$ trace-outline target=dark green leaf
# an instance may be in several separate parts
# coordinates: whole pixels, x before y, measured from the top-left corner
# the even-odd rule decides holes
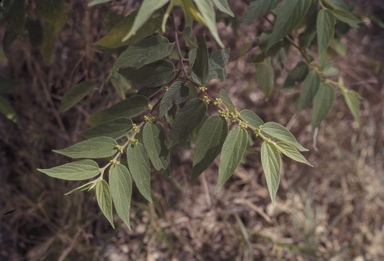
[[[230,49],[228,47],[227,49],[219,50],[215,51],[210,54],[209,63],[209,74],[207,82],[208,82],[213,79],[217,79],[221,82],[224,81],[227,75],[225,68],[228,62]]]
[[[274,85],[274,70],[272,65],[271,58],[267,58],[265,63],[260,63],[256,64],[256,79],[258,86],[265,96],[265,99],[268,100],[273,91]]]
[[[131,29],[135,19],[138,13],[138,10],[134,11],[127,16],[117,24],[112,29],[108,34],[94,44],[97,45],[109,48],[117,48],[123,46],[125,46],[138,41],[150,35],[154,32],[160,29],[163,16],[163,9],[159,9],[154,12],[151,18],[137,31],[135,35],[131,37],[126,41],[122,41],[124,37]]]
[[[248,132],[240,127],[237,127],[231,130],[226,138],[222,148],[219,167],[219,172],[218,183],[216,187],[215,194],[221,186],[229,179],[237,167],[240,163],[244,155],[246,149],[248,138]]]
[[[279,10],[280,10],[277,17],[275,25],[272,32],[272,35],[268,43],[267,50],[273,46],[289,33],[299,24],[306,14],[311,4],[312,0],[283,0],[282,4]]]
[[[276,146],[280,152],[281,152],[288,157],[298,162],[306,164],[312,167],[314,166],[312,165],[311,165],[297,149],[288,143],[284,142],[278,142],[277,141]]]
[[[193,66],[193,65],[196,59],[197,52],[197,48],[190,50],[189,54],[188,52],[189,64],[192,68]]]
[[[7,79],[0,76],[0,93],[5,93],[9,92],[18,86],[21,82],[10,79]]]
[[[165,177],[169,179],[171,178],[170,171],[170,153],[165,144],[166,137],[162,126],[159,122],[153,123],[149,122],[144,125],[143,135],[144,145],[150,159],[155,169],[161,173]]]
[[[197,40],[195,36],[192,31],[192,28],[190,26],[186,26],[184,29],[183,34],[184,35],[186,40],[186,44],[192,49],[197,48],[198,45]]]
[[[127,226],[130,230],[130,223],[129,221],[130,217],[130,213],[132,190],[132,181],[131,176],[128,169],[124,165],[120,164],[114,164],[110,167],[109,174],[109,181],[111,190],[111,194],[116,211],[118,215],[121,219]]]
[[[111,1],[113,0],[95,0],[91,1],[88,5],[88,7],[90,7],[100,4],[106,3]]]
[[[200,98],[196,98],[189,101],[184,106],[176,116],[171,130],[170,139],[168,147],[169,148],[180,142],[182,140],[186,138],[203,120],[206,114],[207,110],[207,106]]]
[[[25,0],[3,0],[0,4],[0,9],[3,17],[7,23],[18,35],[23,36],[24,32],[25,20]]]
[[[160,86],[158,87],[150,88],[144,87],[140,88],[138,92],[137,91],[136,95],[139,95],[147,97],[148,99],[152,97],[160,91],[163,87],[164,86]]]
[[[263,142],[261,148],[261,159],[264,172],[266,178],[267,184],[271,199],[272,203],[274,204],[280,180],[281,166],[281,160],[279,152],[275,144],[268,142]]]
[[[254,128],[258,128],[259,126],[264,124],[263,120],[260,117],[250,110],[245,109],[240,112],[240,118],[245,121],[251,126]]]
[[[197,50],[196,57],[192,67],[192,76],[193,80],[203,86],[208,82],[209,70],[209,56],[205,39],[205,35],[203,37],[199,43]]]
[[[100,170],[98,165],[95,161],[91,160],[80,160],[73,162],[69,163],[59,166],[48,169],[39,169],[37,170],[51,177],[67,180],[84,180],[92,178],[99,174]]]
[[[159,114],[160,118],[161,117],[173,106],[173,102],[177,103],[178,104],[184,101],[188,98],[189,92],[189,88],[180,81],[177,81],[171,85],[165,94],[160,105]]]
[[[332,12],[333,11],[323,9],[319,11],[317,18],[317,23],[316,28],[317,28],[318,50],[320,56],[323,52],[324,52],[328,45],[334,33],[335,22],[335,18]]]
[[[51,62],[52,58],[53,48],[53,41],[55,37],[55,28],[54,24],[48,23],[48,22],[43,24],[43,40],[40,49],[41,52],[44,60],[44,65],[49,66]]]
[[[106,18],[112,22],[116,24],[123,20],[124,18],[124,16],[115,12],[103,12],[102,15]]]
[[[150,166],[148,156],[146,151],[144,147],[140,142],[135,145],[129,145],[127,152],[127,158],[129,169],[131,173],[136,185],[140,192],[148,201],[152,203],[150,183]]]
[[[148,99],[143,96],[137,95],[132,97],[131,97],[120,102],[104,110],[97,112],[89,117],[87,120],[88,123],[92,125],[97,125],[106,121],[118,118],[126,117],[127,118],[133,118],[145,112],[148,108]]]
[[[321,122],[328,114],[333,104],[335,96],[334,88],[329,84],[321,84],[319,89],[314,99],[312,117],[312,131],[317,127],[319,126]]]
[[[64,0],[34,0],[37,10],[42,19],[50,23],[55,23],[56,21],[64,10]]]
[[[68,91],[65,93],[62,99],[62,105],[60,109],[59,108],[59,112],[63,112],[69,109],[86,96],[92,93],[96,84],[92,81],[85,81],[78,84],[73,87]]]
[[[176,74],[175,69],[173,63],[167,60],[162,60],[149,64],[137,69],[132,67],[120,70],[119,73],[129,80],[141,86],[148,87],[157,87],[161,85],[165,84],[169,82],[174,78]]]
[[[15,111],[13,107],[4,97],[0,96],[0,113],[4,114],[7,118],[17,124],[19,124],[17,116]]]
[[[321,77],[319,73],[315,71],[310,71],[304,81],[302,89],[300,95],[297,114],[298,114],[303,110],[311,103],[317,92],[321,83]]]
[[[199,177],[201,173],[209,167],[215,159],[220,152],[222,148],[224,142],[228,134],[228,124],[225,118],[218,115],[214,115],[206,120],[199,131],[196,142],[194,153],[193,167],[192,170],[191,183]]]
[[[295,67],[288,75],[286,79],[282,88],[282,91],[286,91],[292,89],[296,85],[302,82],[307,76],[309,71],[309,67],[308,64],[303,61],[300,61]]]
[[[114,155],[117,151],[117,145],[118,145],[114,139],[107,137],[98,137],[83,141],[61,150],[53,150],[53,152],[57,153],[73,158],[106,158]]]
[[[225,89],[221,89],[219,93],[220,97],[220,98],[224,104],[225,104],[229,111],[234,112],[235,110],[235,106],[228,95]]]
[[[356,92],[352,91],[345,91],[347,92],[343,92],[344,97],[348,107],[352,113],[357,123],[360,124],[359,121],[359,107],[358,98],[359,96]]]
[[[132,120],[128,118],[118,118],[100,124],[96,126],[84,131],[79,133],[81,135],[87,138],[87,139],[104,136],[112,138],[116,140],[119,139],[128,133],[132,128]]]
[[[355,16],[348,12],[341,10],[334,10],[333,13],[336,18],[340,21],[344,23],[346,23],[353,28],[359,29],[361,23],[363,23],[363,21],[362,21]]]
[[[169,42],[167,38],[160,36],[153,36],[145,39],[133,45],[128,47],[117,59],[113,66],[112,72],[118,71],[120,67],[125,66],[131,66],[139,68],[147,64],[152,63],[170,54],[173,48]]]
[[[27,21],[26,28],[28,32],[28,36],[31,43],[32,47],[37,48],[41,46],[43,39],[43,28],[41,24],[40,20],[38,20],[28,19]]]
[[[227,0],[213,0],[214,3],[220,11],[229,15],[233,17],[234,17],[234,15],[229,6]]]
[[[174,103],[173,105],[168,111],[165,115],[166,120],[169,128],[172,129],[173,124],[177,114],[180,112],[180,109],[178,105]],[[179,145],[186,149],[190,150],[192,149],[189,134],[188,136],[179,142]],[[193,87],[195,87],[194,85]]]
[[[108,220],[113,228],[115,228],[113,222],[112,201],[110,189],[107,182],[105,180],[101,180],[99,181],[98,181],[95,188],[97,201],[99,206],[102,211],[104,215]]]
[[[307,151],[309,150],[305,148],[298,143],[296,139],[290,131],[281,125],[277,123],[273,122],[266,122],[262,127],[262,131],[276,139],[287,142],[297,148],[301,151]]]
[[[89,189],[95,185],[95,181],[91,181],[91,182],[85,184],[68,192],[64,195],[68,195],[71,194],[75,192],[78,192],[83,191]]]
[[[127,79],[120,74],[116,72],[115,72],[113,73],[112,74],[110,80],[112,84],[115,88],[117,92],[122,99],[125,99],[126,97],[125,93],[131,88],[131,85]]]
[[[17,35],[11,27],[7,24],[5,30],[3,38],[3,42],[4,50],[6,51],[15,39],[16,39]]]
[[[282,0],[251,0],[243,22],[243,25],[260,18],[269,12],[274,8],[278,5],[277,4]]]
[[[344,0],[324,0],[325,2],[326,3],[332,7],[334,9],[342,10],[348,12],[349,12],[349,8],[348,7],[343,1]]]

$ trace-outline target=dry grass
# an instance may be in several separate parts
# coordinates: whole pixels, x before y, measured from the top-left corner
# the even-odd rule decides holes
[[[0,258],[7,260],[249,260],[384,260],[384,168],[384,150],[383,75],[369,66],[371,60],[384,62],[383,46],[384,30],[369,23],[360,30],[342,38],[348,47],[348,56],[335,56],[336,64],[347,86],[357,91],[365,98],[361,103],[361,129],[357,126],[340,93],[336,94],[336,101],[327,119],[321,124],[317,137],[318,152],[312,148],[313,138],[310,134],[311,109],[307,109],[295,118],[298,91],[276,94],[266,103],[254,80],[254,66],[248,62],[258,49],[254,49],[241,60],[233,60],[228,66],[229,77],[224,83],[214,82],[208,91],[215,96],[217,88],[225,88],[239,109],[247,108],[254,111],[267,121],[275,121],[288,126],[301,143],[311,150],[305,155],[315,167],[311,168],[284,158],[283,174],[275,205],[271,205],[261,167],[259,153],[248,155],[246,163],[240,167],[217,194],[213,194],[217,179],[217,162],[191,186],[188,182],[192,163],[192,152],[180,148],[172,154],[172,174],[178,183],[172,184],[153,171],[152,189],[155,203],[151,205],[134,190],[130,230],[116,218],[117,228],[113,230],[98,208],[92,192],[64,196],[64,193],[81,184],[53,179],[35,171],[37,167],[47,168],[69,162],[66,158],[52,154],[51,149],[62,148],[79,141],[78,131],[86,129],[85,118],[91,113],[109,105],[118,98],[110,87],[102,84],[104,78],[103,71],[111,67],[113,59],[101,63],[102,56],[89,46],[103,33],[101,12],[109,10],[108,5],[86,10],[84,3],[72,0],[67,6],[70,10],[70,19],[54,45],[54,59],[51,67],[43,66],[41,55],[30,47],[28,41],[18,38],[8,51],[8,63],[0,63],[1,75],[22,80],[23,84],[8,96],[19,116],[21,128],[1,118],[0,127],[0,207],[2,212],[0,227]],[[57,111],[62,94],[76,83],[83,80],[95,80],[102,90],[67,112],[59,115]],[[221,34],[232,50],[231,57],[236,57],[242,45],[257,36],[256,22],[239,29],[240,38],[236,41],[230,28],[220,23]],[[299,58],[297,51],[292,50],[285,69],[276,81],[280,83]],[[131,10],[137,5],[136,1],[117,1],[112,10]],[[233,5],[234,12],[244,17],[244,5],[240,2]],[[371,12],[372,5],[362,1],[360,12]],[[211,38],[209,48],[217,49],[217,44]],[[246,235],[241,229],[241,223],[245,226]]]

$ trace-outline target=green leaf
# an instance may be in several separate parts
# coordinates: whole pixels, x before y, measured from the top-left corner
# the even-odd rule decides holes
[[[115,228],[113,223],[112,202],[111,194],[110,189],[107,182],[105,180],[102,180],[98,181],[95,188],[97,201],[99,206],[102,211],[104,215],[108,220],[113,228]]]
[[[275,144],[279,151],[281,152],[288,157],[298,162],[306,164],[312,167],[313,167],[297,149],[288,143],[284,142],[278,142]]]
[[[131,85],[127,79],[120,74],[116,72],[112,73],[112,74],[110,79],[112,84],[115,88],[119,96],[123,99],[127,98],[126,97],[125,93],[131,88]]]
[[[317,31],[318,47],[319,55],[321,55],[326,49],[334,33],[335,21],[336,23],[335,18],[332,12],[333,11],[323,9],[319,11],[317,18],[317,26],[316,24]]]
[[[23,36],[24,32],[25,20],[25,0],[3,0],[0,4],[0,8],[2,15],[4,19],[7,23],[18,35]]]
[[[219,170],[218,183],[216,187],[215,194],[219,189],[231,176],[237,167],[240,163],[244,155],[246,149],[248,138],[248,132],[240,127],[237,127],[232,130],[228,134],[223,145],[220,159]]]
[[[95,0],[91,1],[88,5],[88,7],[90,7],[100,4],[106,3],[111,1],[113,0]]]
[[[3,49],[0,48],[0,62],[7,62],[8,60],[5,54]],[[4,39],[5,41],[5,37],[4,35]],[[4,46],[5,48],[5,44],[3,44]]]
[[[320,86],[321,82],[321,77],[319,73],[315,71],[311,71],[307,76],[304,81],[302,89],[300,95],[297,114],[298,114],[303,110],[311,103],[317,92]]]
[[[113,66],[112,72],[118,71],[120,67],[125,66],[131,66],[139,68],[145,65],[156,61],[170,54],[173,48],[168,39],[162,36],[153,36],[145,39],[129,47],[118,57]]]
[[[138,14],[138,9],[132,12],[112,28],[110,32],[101,39],[93,44],[96,45],[101,46],[109,48],[117,48],[123,46],[125,46],[138,41],[150,35],[159,29],[160,29],[163,17],[163,10],[158,8],[153,14],[151,18],[138,30],[134,36],[130,37],[130,39],[122,41],[124,37],[131,29],[135,19]]]
[[[171,85],[168,89],[164,96],[160,105],[159,114],[160,118],[161,117],[173,106],[173,102],[177,103],[178,104],[184,101],[188,98],[189,92],[189,88],[180,81],[177,81]]]
[[[102,15],[106,18],[112,22],[116,24],[123,20],[124,18],[124,16],[115,12],[103,12]]]
[[[227,75],[225,68],[228,62],[230,49],[228,47],[227,49],[219,50],[215,51],[210,54],[209,63],[209,74],[207,82],[208,82],[213,79],[217,79],[221,82],[224,81]]]
[[[262,165],[266,179],[268,188],[270,195],[272,203],[274,204],[280,180],[281,166],[281,160],[279,152],[275,144],[268,142],[263,142],[261,148],[261,157]]]
[[[193,167],[192,170],[191,183],[197,179],[203,171],[205,171],[212,163],[220,152],[222,148],[224,142],[228,134],[228,124],[225,118],[218,115],[214,115],[206,120],[203,124],[198,133],[194,153]]]
[[[62,99],[62,105],[60,109],[59,108],[59,112],[63,112],[69,109],[86,96],[92,93],[96,84],[92,81],[85,81],[78,84],[73,87],[68,91],[65,93]]]
[[[50,23],[55,23],[57,19],[58,18],[59,18],[61,14],[64,10],[64,0],[34,0],[36,7],[37,10],[42,19]]]
[[[298,143],[296,139],[290,131],[281,125],[277,123],[273,122],[266,122],[262,127],[262,131],[271,136],[279,140],[284,141],[292,145],[301,151],[309,151]]]
[[[176,74],[175,69],[173,63],[167,60],[160,60],[137,69],[132,67],[120,70],[119,73],[125,77],[129,80],[141,86],[148,87],[157,87],[161,85],[165,84],[169,82],[174,78]]]
[[[343,92],[344,97],[348,107],[352,113],[357,123],[360,125],[359,118],[359,108],[358,97],[360,97],[360,95],[354,91],[345,91],[347,92]]]
[[[136,185],[140,192],[148,201],[152,203],[150,183],[150,166],[148,156],[143,144],[139,143],[135,145],[129,145],[127,151],[127,158],[129,169],[131,173]]]
[[[130,230],[130,223],[129,221],[130,217],[130,213],[132,190],[132,180],[128,168],[121,164],[114,164],[110,167],[109,174],[109,180],[113,202],[118,215],[121,219],[127,226]]]
[[[258,128],[259,126],[264,124],[263,120],[257,115],[252,111],[247,109],[240,111],[240,118],[246,122],[251,126],[254,128]]]
[[[48,22],[43,24],[43,40],[40,49],[41,53],[43,57],[44,63],[47,66],[49,66],[51,62],[52,58],[53,48],[53,41],[55,37],[55,28],[54,24],[48,23]]]
[[[182,140],[186,138],[203,120],[206,114],[207,110],[207,106],[202,100],[198,98],[194,98],[186,103],[184,106],[176,116],[171,130],[170,139],[168,147],[169,148],[180,142]]]
[[[303,19],[308,11],[312,1],[310,0],[283,0],[276,21],[275,25],[272,32],[272,35],[268,43],[267,50],[268,50],[294,29]]]
[[[278,5],[277,4],[282,0],[251,0],[243,22],[242,24],[244,25],[252,21],[260,18],[269,12],[274,8]]]
[[[258,86],[265,96],[265,99],[268,100],[273,91],[274,85],[274,70],[272,65],[271,58],[267,58],[265,63],[259,63],[255,65],[256,67],[256,79]]]
[[[332,7],[334,9],[342,10],[348,12],[349,12],[349,9],[347,5],[341,0],[324,0],[325,2],[326,3]]]
[[[198,48],[197,47],[198,45],[197,40],[194,34],[193,33],[192,28],[190,26],[186,26],[184,29],[183,34],[186,40],[186,44],[192,49]]]
[[[294,86],[302,82],[307,76],[309,72],[309,68],[308,64],[303,61],[300,61],[289,73],[286,79],[282,88],[282,91],[286,91],[296,87]]]
[[[220,11],[229,15],[233,17],[234,17],[234,13],[231,10],[228,4],[227,0],[213,0],[214,3]]]
[[[169,128],[172,129],[173,124],[177,114],[180,112],[180,109],[178,105],[174,103],[173,104],[173,105],[168,111],[165,115],[166,120]],[[188,136],[179,142],[179,145],[188,150],[190,150],[192,149],[189,134]],[[195,87],[194,85],[193,87]]]
[[[200,13],[198,13],[195,6],[191,0],[178,0],[179,3],[186,15],[186,16],[191,18],[204,25],[206,25],[206,23],[201,16]],[[191,26],[193,25],[188,25]],[[197,47],[197,42],[196,45]]]
[[[41,24],[40,20],[27,19],[26,28],[28,32],[28,36],[30,41],[33,48],[37,48],[41,46],[43,39],[43,28]]]
[[[11,27],[7,24],[5,30],[4,34],[3,41],[4,50],[6,51],[15,39],[16,39],[17,35]]]
[[[89,182],[81,186],[70,191],[63,195],[68,195],[73,193],[76,192],[84,191],[85,190],[90,189],[95,185],[95,181],[90,181],[92,182]]]
[[[198,8],[201,13],[202,17],[206,24],[212,35],[220,46],[224,49],[224,45],[220,39],[216,25],[216,21],[215,12],[211,0],[196,0],[194,1]]]
[[[139,9],[136,17],[132,26],[127,32],[128,32],[121,41],[127,41],[132,35],[133,37],[141,30],[138,30],[146,26],[146,22],[152,17],[152,19],[154,18],[152,15],[156,10],[160,8],[168,2],[170,1],[168,0],[144,0]],[[161,20],[160,23],[160,27],[162,23],[162,21]]]
[[[116,140],[121,138],[127,134],[132,128],[133,124],[131,119],[127,118],[119,118],[109,121],[105,122],[98,125],[82,132],[78,133],[88,139],[102,136],[109,137]]]
[[[312,117],[312,131],[317,127],[319,126],[321,122],[328,114],[333,104],[335,96],[335,94],[333,86],[329,84],[321,84],[319,89],[314,99]]]
[[[158,87],[152,88],[148,88],[144,87],[140,88],[138,92],[137,91],[136,95],[139,95],[147,97],[148,99],[152,97],[160,91],[163,87],[164,86],[160,86]]]
[[[199,43],[197,50],[196,57],[192,67],[192,76],[193,80],[203,86],[208,82],[209,70],[209,56],[206,43],[205,36],[203,36],[203,37]]]
[[[10,120],[17,124],[19,124],[19,122],[15,111],[13,107],[9,102],[9,101],[4,98],[5,97],[0,96],[0,112],[3,114]]]
[[[114,155],[117,151],[117,145],[118,145],[114,139],[107,137],[98,137],[83,141],[61,150],[53,150],[53,152],[57,153],[73,158],[106,158]]]
[[[148,100],[145,96],[137,95],[132,97],[131,97],[120,102],[104,110],[97,112],[89,117],[86,121],[92,125],[97,125],[106,121],[118,118],[124,117],[129,118],[133,118],[145,112],[148,108]]]
[[[346,23],[353,28],[359,29],[361,23],[363,23],[363,21],[362,21],[355,16],[348,12],[341,10],[334,10],[333,13],[334,15],[337,19],[338,20],[344,23]]]
[[[4,78],[0,76],[0,93],[5,93],[9,92],[18,86],[21,82],[10,79]]]
[[[228,95],[225,89],[221,89],[219,93],[220,97],[220,98],[224,104],[225,104],[229,111],[234,112],[235,110],[235,106]]]
[[[99,174],[100,170],[98,165],[95,161],[91,160],[80,160],[73,162],[69,163],[59,166],[48,169],[39,169],[37,170],[51,177],[67,180],[84,180],[92,178]]]
[[[144,125],[143,136],[144,146],[153,165],[155,169],[161,173],[165,177],[169,179],[171,178],[170,167],[170,153],[165,144],[166,137],[162,126],[160,122],[153,123],[149,122]]]

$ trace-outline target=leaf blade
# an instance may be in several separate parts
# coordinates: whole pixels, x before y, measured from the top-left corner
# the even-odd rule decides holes
[[[318,46],[319,56],[325,51],[334,33],[335,19],[334,15],[333,15],[332,11],[323,9],[319,11],[317,18],[317,26],[316,24],[317,32]]]
[[[277,192],[280,180],[281,166],[281,162],[280,155],[276,146],[272,143],[267,142],[263,142],[261,148],[261,160],[263,168],[267,183],[267,185],[273,205],[274,205],[275,199]]]
[[[88,139],[104,136],[109,137],[116,140],[122,137],[128,133],[132,128],[133,127],[133,123],[131,119],[127,118],[119,118],[109,121],[105,122],[98,125],[82,132],[78,133]]]
[[[301,151],[308,151],[308,149],[304,148],[296,139],[290,131],[281,125],[277,123],[273,122],[268,122],[263,125],[261,130],[267,134],[279,140],[284,141],[292,145],[297,148]]]
[[[240,111],[240,118],[246,122],[251,126],[254,128],[258,128],[259,126],[264,124],[264,121],[257,115],[252,111],[247,109]]]
[[[176,81],[176,82],[172,84],[164,95],[159,109],[159,116],[161,117],[173,106],[173,102],[177,103],[178,104],[184,101],[188,98],[189,92],[189,88],[180,81]]]
[[[315,128],[319,126],[322,121],[328,114],[333,104],[335,96],[334,88],[329,84],[321,84],[320,88],[316,95],[314,99],[312,117],[312,132],[313,132]]]
[[[298,114],[303,110],[311,103],[317,92],[320,86],[321,82],[321,77],[319,73],[314,71],[311,71],[307,76],[304,81],[302,89],[300,95],[297,114]]]
[[[114,228],[112,209],[112,201],[110,189],[107,182],[104,180],[100,180],[96,185],[95,189],[96,193],[96,196],[98,204],[104,215],[110,223],[113,228]]]
[[[278,5],[277,4],[282,0],[251,0],[248,8],[243,22],[242,25],[244,25],[252,21],[260,18],[269,12],[274,8]]]
[[[297,149],[288,143],[284,142],[278,142],[277,141],[276,146],[280,152],[281,152],[288,157],[298,162],[306,164],[312,167],[313,167],[305,158]]]
[[[192,76],[193,80],[203,86],[207,83],[207,81],[209,74],[209,58],[208,51],[206,43],[205,36],[203,36],[203,37],[200,41],[197,49],[196,58],[193,64],[192,69]]]
[[[265,96],[265,99],[268,100],[273,91],[274,87],[274,70],[272,65],[271,58],[267,58],[265,63],[259,63],[255,65],[256,69],[256,81],[258,85],[258,86]]]
[[[81,161],[76,161],[59,166],[48,169],[39,169],[37,170],[51,177],[67,180],[84,180],[92,178],[99,174],[100,170],[98,165],[95,161],[91,160],[79,160]]]
[[[67,110],[73,106],[82,99],[93,92],[95,86],[95,82],[91,81],[85,81],[78,84],[77,84],[64,94],[63,98],[62,99],[62,105],[59,110],[59,112],[63,112]]]
[[[309,72],[309,68],[308,64],[303,61],[298,62],[292,71],[290,71],[286,79],[282,88],[282,91],[286,91],[291,89],[295,87],[295,85],[300,83],[304,81]]]

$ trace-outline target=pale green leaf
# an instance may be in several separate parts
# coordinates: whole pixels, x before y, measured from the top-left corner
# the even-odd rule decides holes
[[[230,98],[227,93],[225,89],[221,89],[219,93],[220,97],[220,98],[224,104],[225,104],[229,111],[234,112],[235,110],[235,106]]]
[[[4,78],[0,76],[0,93],[6,93],[12,90],[18,86],[21,82],[10,79]]]
[[[180,81],[176,81],[176,82],[172,84],[164,95],[161,104],[160,103],[159,116],[161,117],[172,107],[174,102],[178,104],[184,101],[188,98],[189,92],[189,88]]]
[[[244,19],[243,24],[243,25],[260,18],[269,12],[274,8],[278,5],[277,4],[282,0],[251,0]]]
[[[61,15],[64,10],[64,0],[34,0],[36,7],[37,10],[42,19],[50,23],[55,23],[57,20]]]
[[[129,221],[130,217],[130,213],[132,190],[132,180],[128,168],[121,164],[113,164],[109,170],[109,181],[111,192],[111,194],[116,211],[118,215],[121,219],[127,226],[130,230],[130,223]]]
[[[268,43],[267,50],[273,46],[289,33],[301,22],[308,11],[310,6],[312,2],[311,0],[283,0],[274,26],[273,28],[272,35]]]
[[[100,4],[106,3],[111,1],[113,0],[95,0],[91,1],[88,5],[88,7],[90,7]]]
[[[335,96],[335,94],[333,86],[329,84],[321,84],[319,89],[314,99],[312,117],[312,131],[317,127],[319,126],[321,122],[328,114],[333,104]]]
[[[90,181],[92,182],[89,182],[81,186],[70,191],[65,194],[66,195],[73,194],[71,193],[83,191],[91,188],[95,185],[95,181]]]
[[[255,65],[256,67],[256,79],[258,86],[265,96],[265,99],[268,100],[273,91],[274,85],[274,70],[272,65],[271,58],[267,58],[265,63],[259,63]]]
[[[176,74],[175,69],[173,63],[167,60],[160,60],[153,63],[145,65],[141,68],[137,68],[131,67],[119,70],[119,73],[129,80],[141,86],[146,87],[157,87],[161,85],[165,84],[169,82],[174,78]]]
[[[91,160],[80,160],[73,162],[69,163],[59,166],[48,169],[39,169],[37,170],[51,177],[67,180],[84,180],[92,178],[99,174],[100,170],[98,165],[95,161]]]
[[[362,21],[355,16],[349,12],[341,10],[334,10],[333,13],[337,20],[342,21],[340,22],[346,23],[353,28],[359,29],[361,23],[363,23],[363,21]]]
[[[193,64],[192,69],[192,79],[196,82],[203,86],[208,82],[209,70],[209,56],[206,43],[205,36],[203,36],[203,37],[200,41],[197,49],[196,58]]]
[[[268,142],[263,142],[261,148],[261,159],[262,165],[266,179],[268,188],[270,195],[272,203],[274,204],[277,191],[279,186],[281,170],[281,160],[279,152],[275,144]]]
[[[15,111],[13,107],[9,102],[8,100],[1,96],[0,97],[0,113],[4,114],[7,118],[17,124],[19,124],[19,122]]]
[[[221,82],[224,81],[227,75],[225,68],[228,62],[230,50],[229,48],[225,49],[219,50],[213,52],[210,54],[209,63],[209,74],[207,82],[208,82],[213,79],[217,79]]]
[[[163,16],[163,9],[158,9],[153,13],[151,18],[136,32],[136,34],[125,41],[122,41],[124,37],[131,29],[135,19],[138,14],[138,9],[132,12],[112,28],[110,32],[101,39],[93,44],[96,45],[101,46],[109,48],[117,48],[123,46],[125,46],[138,41],[150,35],[159,29],[160,29]]]
[[[102,211],[104,215],[110,223],[113,228],[115,228],[113,222],[112,201],[110,189],[107,182],[105,180],[101,180],[99,181],[98,181],[95,188],[97,201],[99,206]]]
[[[120,102],[104,110],[97,112],[89,117],[86,121],[93,126],[113,119],[125,117],[128,118],[133,118],[145,112],[148,108],[148,100],[145,96],[137,95],[132,97],[131,97]]]
[[[140,192],[148,201],[152,203],[150,183],[150,166],[148,156],[143,144],[138,143],[135,145],[129,145],[127,151],[127,158],[129,169],[136,185]]]
[[[203,120],[206,114],[207,110],[207,106],[200,98],[196,98],[187,102],[184,106],[176,116],[174,120],[173,125],[171,130],[170,139],[168,147],[169,148],[175,145],[184,139],[188,137],[188,136]]]
[[[59,110],[59,112],[63,112],[69,109],[86,96],[92,93],[96,84],[92,81],[85,81],[78,84],[73,87],[68,91],[65,93],[62,99],[62,105]]]
[[[319,73],[315,71],[311,71],[307,76],[304,81],[302,89],[300,95],[297,114],[298,114],[303,110],[311,103],[317,92],[321,83],[321,77]]]
[[[194,1],[198,8],[201,13],[202,17],[206,24],[212,35],[220,46],[224,49],[224,45],[220,39],[216,25],[215,11],[214,10],[211,0],[196,0]]]
[[[263,120],[257,115],[252,111],[247,109],[240,111],[240,118],[246,122],[251,126],[254,128],[258,128],[259,126],[264,124]]]
[[[218,115],[214,115],[206,120],[203,124],[198,133],[194,153],[193,167],[192,170],[191,183],[199,177],[201,173],[207,169],[212,163],[220,152],[222,148],[224,142],[228,134],[228,124],[225,118]]]
[[[289,73],[286,79],[282,88],[282,91],[286,91],[291,89],[295,87],[297,84],[301,83],[305,79],[309,72],[309,68],[308,64],[302,61],[300,61]]]
[[[214,3],[220,11],[229,15],[233,17],[234,17],[234,13],[231,10],[228,4],[227,0],[213,0]]]
[[[284,142],[278,142],[277,141],[276,146],[280,152],[281,152],[288,157],[298,162],[306,164],[312,167],[313,167],[297,149],[288,143]]]
[[[98,137],[83,141],[61,150],[53,150],[53,152],[57,153],[73,158],[106,158],[114,155],[117,151],[117,145],[118,145],[114,139],[107,137]]]
[[[118,118],[100,124],[96,126],[82,132],[78,133],[83,136],[88,139],[89,139],[102,136],[109,137],[116,140],[121,138],[125,136],[132,128],[133,124],[131,119],[127,118]]]
[[[317,18],[317,23],[316,28],[317,30],[318,48],[319,55],[321,55],[326,49],[332,37],[333,37],[335,24],[335,18],[332,12],[333,11],[323,9],[319,11]]]
[[[223,145],[220,159],[218,183],[216,187],[215,194],[223,184],[229,179],[240,163],[244,155],[246,148],[248,139],[248,135],[247,131],[240,127],[237,127],[231,130],[225,140]]]
[[[170,171],[170,153],[165,144],[166,137],[162,126],[159,122],[153,123],[149,122],[144,125],[143,136],[144,146],[153,165],[155,169],[161,173],[165,177],[169,179],[171,178]]]
[[[192,28],[190,26],[186,26],[184,29],[183,34],[185,38],[186,42],[187,45],[192,49],[196,48],[198,47],[198,43],[196,38],[194,34],[193,33]]]
[[[19,35],[22,36],[24,35],[25,17],[25,0],[3,0],[0,4],[0,8],[2,15],[4,19],[7,23],[13,30],[15,32]]]
[[[359,117],[359,108],[358,97],[360,97],[360,95],[353,91],[345,91],[347,92],[343,92],[344,97],[348,107],[352,113],[357,123],[360,124]]]
[[[287,142],[297,148],[301,151],[307,151],[309,150],[300,145],[296,139],[290,131],[281,125],[277,123],[273,122],[266,122],[262,127],[262,131],[276,139]]]

